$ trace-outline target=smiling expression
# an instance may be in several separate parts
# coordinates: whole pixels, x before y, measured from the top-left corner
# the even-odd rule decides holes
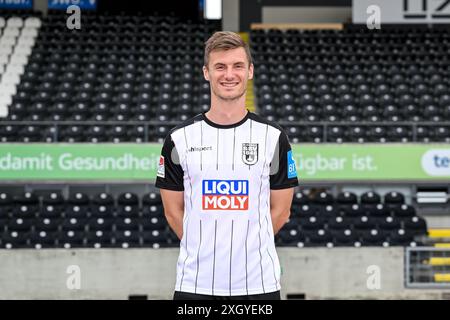
[[[218,98],[225,101],[232,101],[241,98],[246,92],[248,80],[253,78],[253,63],[249,67],[249,63],[244,48],[240,47],[235,49],[223,50],[215,50],[210,53],[208,67],[203,67],[204,76],[206,80],[210,82],[212,93],[214,95]]]

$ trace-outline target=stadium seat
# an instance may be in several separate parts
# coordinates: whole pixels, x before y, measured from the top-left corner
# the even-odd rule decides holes
[[[355,246],[356,243],[359,243],[359,238],[349,229],[338,229],[334,230],[331,230],[331,234],[333,237],[333,245],[337,247],[351,247]]]
[[[84,231],[80,230],[70,230],[66,231],[62,230],[56,235],[57,237],[57,242],[58,240],[57,246],[60,248],[70,249],[71,248],[82,248],[84,245]]]
[[[139,247],[140,245],[140,236],[139,232],[135,232],[128,230],[124,230],[126,231],[117,231],[112,234],[113,241],[115,242],[116,247],[127,248],[135,247]]]
[[[22,248],[26,248],[28,247],[27,234],[26,232],[10,231],[6,232],[5,232],[1,235],[2,241],[2,248],[7,249]]]
[[[89,231],[85,233],[85,237],[86,241],[85,246],[89,248],[97,248],[95,249],[104,248],[109,248],[114,247],[112,243],[112,238],[111,233],[110,231],[96,230],[94,231]]]
[[[29,234],[27,236],[29,240],[29,246],[36,249],[55,248],[56,246],[56,240],[55,234],[57,233],[51,230],[39,230],[39,231],[27,233]]]

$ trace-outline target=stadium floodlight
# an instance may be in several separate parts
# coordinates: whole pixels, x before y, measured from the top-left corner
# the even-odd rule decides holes
[[[204,17],[205,19],[218,20],[222,19],[222,0],[204,0]]]

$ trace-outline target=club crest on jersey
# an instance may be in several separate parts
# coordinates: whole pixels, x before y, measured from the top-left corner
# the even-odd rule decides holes
[[[242,159],[245,164],[249,165],[253,165],[257,163],[258,159],[258,143],[243,143],[242,146]]]
[[[248,180],[202,180],[202,210],[248,210],[249,194],[248,185]]]

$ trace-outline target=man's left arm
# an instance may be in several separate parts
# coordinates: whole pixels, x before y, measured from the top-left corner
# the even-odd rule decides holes
[[[270,208],[272,223],[275,236],[278,232],[288,220],[290,216],[290,210],[294,192],[294,188],[286,188],[288,189],[272,190],[270,192]]]
[[[287,136],[280,127],[280,133],[274,156],[271,163],[270,184],[270,208],[274,234],[278,232],[289,219],[291,206],[295,187],[298,186],[298,181],[295,162]]]

